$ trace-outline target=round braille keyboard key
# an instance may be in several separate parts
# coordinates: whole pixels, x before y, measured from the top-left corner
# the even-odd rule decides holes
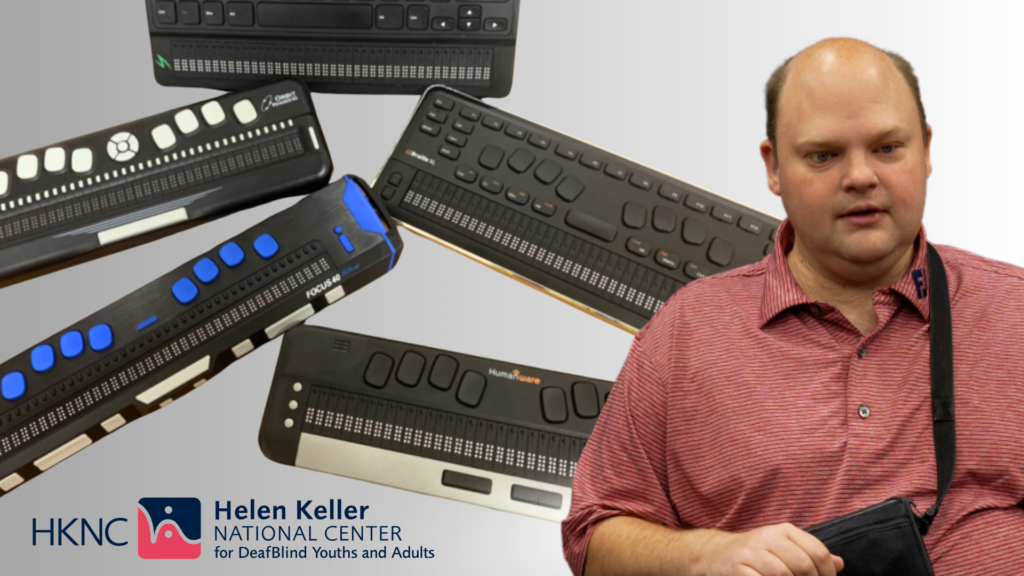
[[[215,262],[209,258],[203,258],[194,265],[193,271],[197,278],[204,284],[208,284],[214,281],[219,275],[219,269]]]
[[[218,253],[221,260],[227,267],[234,268],[244,261],[245,257],[245,254],[242,248],[235,242],[229,242],[220,248]]]
[[[598,416],[600,411],[598,390],[595,385],[589,382],[579,382],[572,385],[572,393],[574,408],[577,415],[581,418],[594,418]]]
[[[380,389],[386,385],[392,368],[394,364],[394,360],[389,356],[379,352],[374,354],[370,361],[364,374],[364,381],[372,387]]]
[[[114,338],[113,332],[111,328],[108,324],[100,324],[91,328],[88,335],[90,348],[96,352],[107,350],[112,346]]]
[[[560,388],[554,387],[546,387],[541,390],[541,399],[543,416],[546,421],[554,424],[567,422],[568,417],[568,411],[565,392]]]
[[[483,375],[473,371],[466,371],[462,377],[457,394],[457,400],[466,406],[476,408],[479,404],[486,387],[487,380]]]
[[[16,173],[19,179],[24,180],[30,180],[36,178],[39,172],[39,160],[37,156],[30,154],[19,156],[16,167]]]
[[[233,105],[233,111],[240,124],[246,125],[256,120],[258,116],[258,114],[252,102],[248,99],[243,99]]]
[[[176,136],[172,128],[167,124],[163,124],[151,130],[151,135],[156,146],[161,150],[166,150],[172,147],[176,144]]]
[[[93,153],[91,149],[85,148],[81,148],[73,150],[71,157],[71,165],[73,172],[81,174],[91,171],[93,167]]]
[[[0,196],[7,194],[9,187],[9,178],[8,173],[4,171],[0,171]]]
[[[26,383],[24,375],[20,372],[13,372],[4,375],[0,383],[0,388],[2,388],[2,395],[5,400],[12,401],[17,399],[24,395],[26,388]]]
[[[198,119],[193,111],[188,108],[177,113],[174,118],[178,129],[184,134],[188,135],[196,131],[200,127]]]
[[[694,245],[701,245],[707,240],[708,230],[706,224],[702,221],[698,219],[690,217],[683,220],[682,234],[682,238],[686,243]]]
[[[226,117],[223,109],[219,103],[215,101],[212,101],[205,104],[201,107],[201,112],[205,120],[209,126],[216,126],[225,121]]]
[[[268,259],[277,254],[279,250],[279,246],[276,240],[269,234],[263,234],[256,239],[253,243],[253,248],[261,258]]]
[[[189,278],[181,278],[172,286],[172,293],[176,300],[182,305],[186,305],[194,301],[198,295],[199,291],[198,287]]]
[[[458,368],[458,362],[452,357],[445,355],[440,355],[436,358],[428,379],[430,385],[440,390],[449,390],[453,384]]]
[[[65,149],[60,147],[54,147],[46,150],[44,157],[44,168],[47,172],[52,173],[60,172],[64,170],[66,166],[67,154]]]
[[[60,343],[61,353],[63,357],[69,359],[77,357],[84,351],[84,339],[82,333],[78,331],[72,331],[66,333],[61,336]]]
[[[52,369],[55,364],[55,355],[53,347],[48,344],[44,344],[38,346],[31,351],[31,363],[34,371],[38,373],[43,373]]]
[[[412,387],[417,385],[425,367],[425,358],[421,355],[415,352],[405,352],[403,356],[396,374],[396,379],[404,385]]]

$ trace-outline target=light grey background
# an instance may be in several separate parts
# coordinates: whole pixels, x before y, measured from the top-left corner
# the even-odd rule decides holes
[[[1024,206],[1019,160],[1022,156],[1021,3],[1012,2],[747,2],[523,0],[513,94],[496,105],[781,217],[782,206],[767,190],[757,147],[763,136],[762,86],[774,66],[800,48],[822,37],[851,34],[901,52],[917,67],[935,140],[926,224],[932,241],[957,245],[997,259],[1024,265],[1020,226]],[[357,573],[567,573],[557,524],[275,464],[263,458],[255,441],[280,343],[272,342],[185,399],[114,434],[0,500],[0,562],[8,572],[54,573],[58,570],[146,570],[152,574],[235,572],[270,573],[297,568],[315,574],[349,568]],[[144,5],[140,0],[0,2],[0,158],[215,96],[213,91],[159,87],[153,79]],[[604,379],[614,379],[628,351],[631,336],[408,232],[402,261],[391,274],[312,319],[311,323]],[[0,290],[0,358],[10,357],[294,202],[286,199],[87,264]],[[435,549],[434,560],[214,562],[211,506],[215,500],[285,504],[291,517],[295,500],[343,498],[347,504],[371,505],[367,523],[400,525],[407,544]],[[316,95],[315,100],[338,172],[375,177],[417,102],[415,97]],[[203,558],[188,564],[138,560],[134,549],[135,503],[143,496],[196,496],[204,504]],[[129,518],[127,547],[31,547],[31,518]]]

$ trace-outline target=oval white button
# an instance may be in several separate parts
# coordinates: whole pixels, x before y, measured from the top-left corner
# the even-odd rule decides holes
[[[39,169],[39,159],[34,155],[24,155],[19,157],[17,165],[17,175],[19,179],[26,180],[33,179],[38,175]]]
[[[6,195],[9,189],[9,178],[7,173],[3,171],[0,171],[0,195]]]
[[[168,124],[163,124],[152,130],[151,132],[155,145],[162,150],[166,150],[174,146],[176,142],[176,137],[172,128]]]
[[[181,111],[175,115],[175,121],[180,131],[186,135],[196,131],[199,127],[199,123],[198,119],[192,110],[187,109]]]
[[[51,173],[63,171],[66,165],[67,156],[66,152],[63,148],[55,147],[46,150],[44,157],[44,167],[46,171]]]
[[[236,103],[233,107],[234,114],[240,123],[244,125],[255,121],[258,115],[256,110],[252,103],[249,99],[243,99]]]
[[[79,174],[89,172],[93,166],[93,154],[90,148],[80,148],[72,151],[71,162],[72,171]]]
[[[213,126],[217,125],[223,122],[226,117],[223,109],[218,102],[212,101],[202,105],[201,112],[208,125]]]

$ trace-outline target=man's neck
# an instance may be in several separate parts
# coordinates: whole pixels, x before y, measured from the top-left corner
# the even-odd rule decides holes
[[[825,302],[837,308],[864,335],[877,326],[878,318],[874,308],[873,295],[875,290],[892,285],[906,274],[914,259],[916,242],[901,254],[879,262],[866,265],[845,261],[836,266],[829,266],[814,258],[796,236],[792,250],[786,256],[789,267],[797,283],[811,300]]]

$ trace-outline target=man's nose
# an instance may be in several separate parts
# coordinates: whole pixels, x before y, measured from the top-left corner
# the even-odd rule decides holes
[[[843,177],[842,184],[843,191],[848,192],[866,192],[878,186],[878,176],[873,166],[870,153],[859,151],[848,153],[846,163],[846,170]]]

